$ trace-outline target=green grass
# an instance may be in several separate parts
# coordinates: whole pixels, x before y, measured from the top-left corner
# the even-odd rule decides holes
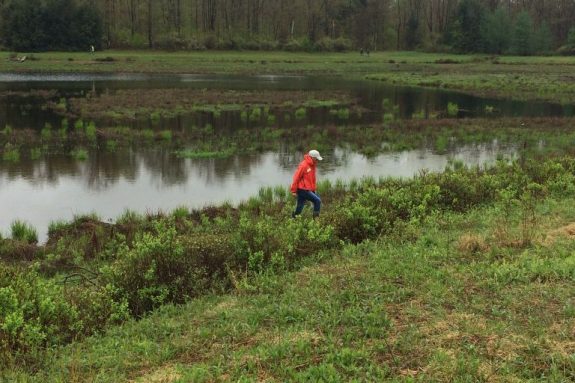
[[[2,155],[2,157],[3,161],[10,162],[19,162],[20,160],[20,152],[18,148],[8,146],[4,148]]]
[[[11,238],[15,240],[30,243],[38,243],[38,237],[36,229],[30,225],[20,220],[16,220],[10,225],[11,231]]]
[[[159,133],[160,138],[165,141],[171,141],[173,136],[172,132],[169,130],[164,130]]]
[[[38,160],[42,155],[42,149],[40,148],[34,148],[30,149],[30,158],[33,160]]]
[[[86,137],[89,141],[93,143],[96,141],[97,137],[97,131],[95,122],[92,121],[86,126],[85,131]]]
[[[9,52],[0,52],[0,58],[5,64],[2,69],[9,72],[109,72],[188,73],[193,69],[193,73],[229,73],[252,74],[269,73],[339,75],[350,77],[366,76],[371,79],[381,80],[401,85],[409,85],[446,88],[474,93],[485,96],[507,97],[521,99],[554,101],[567,104],[575,101],[573,94],[575,83],[570,77],[575,58],[560,56],[527,57],[505,56],[495,58],[485,55],[464,55],[410,52],[374,52],[368,60],[356,52],[338,53],[243,52],[176,52],[168,53],[156,51],[118,51],[101,52],[91,55],[84,53],[58,52],[37,53],[38,60],[21,63],[15,63],[8,60]],[[99,62],[95,60],[102,57],[113,57],[114,65]],[[58,107],[65,109],[67,104],[60,103]],[[253,64],[264,61],[266,65]],[[441,62],[453,62],[446,65]]]
[[[350,113],[348,108],[342,108],[337,111],[337,115],[339,119],[344,120],[345,120],[349,119]]]
[[[227,158],[234,155],[237,151],[233,148],[224,149],[215,151],[211,151],[188,149],[180,150],[175,152],[176,156],[179,158],[197,159],[218,158]]]
[[[449,102],[447,106],[447,115],[450,117],[457,117],[457,116],[459,112],[459,106],[455,103],[453,103]]]
[[[302,107],[303,108],[298,108],[295,112],[295,116],[296,120],[301,120],[305,118],[307,113],[306,109]]]
[[[213,381],[291,381],[423,381],[538,381],[559,382],[571,380],[575,365],[570,355],[571,331],[575,313],[572,290],[575,243],[568,232],[559,229],[575,220],[575,202],[572,198],[546,199],[536,207],[536,229],[532,245],[515,246],[513,237],[522,231],[521,208],[512,207],[509,221],[503,223],[499,204],[461,213],[453,213],[432,217],[424,223],[404,226],[390,236],[358,245],[346,245],[340,250],[308,263],[299,270],[287,273],[264,272],[250,279],[239,278],[232,294],[205,296],[183,306],[167,305],[143,319],[112,328],[106,334],[75,343],[59,351],[48,367],[33,377],[16,370],[9,372],[11,377],[41,382],[72,381],[177,381],[190,382]],[[507,237],[501,237],[502,227],[508,229]]]
[[[88,159],[89,158],[89,154],[87,150],[82,148],[76,148],[71,151],[70,154],[73,158],[77,160],[84,161]]]

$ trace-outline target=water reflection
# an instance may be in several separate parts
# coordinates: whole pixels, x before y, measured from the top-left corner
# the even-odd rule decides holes
[[[262,186],[290,185],[292,173],[301,158],[301,153],[280,151],[230,157],[225,159],[178,159],[166,150],[155,150],[143,149],[111,154],[92,154],[86,162],[58,156],[36,161],[24,161],[18,164],[0,164],[0,231],[7,233],[11,222],[17,218],[26,220],[37,227],[44,239],[50,221],[60,219],[71,219],[74,214],[83,214],[95,211],[104,219],[114,219],[126,209],[131,209],[141,212],[161,210],[167,211],[181,205],[197,208],[210,204],[219,204],[226,201],[237,203],[256,194]],[[492,162],[500,155],[513,156],[516,149],[499,147],[496,143],[459,147],[446,154],[438,154],[426,149],[384,154],[371,158],[340,148],[324,153],[326,160],[319,166],[318,175],[320,179],[345,180],[367,176],[411,177],[424,169],[432,171],[442,171],[451,159],[460,160],[469,165],[479,165]]]
[[[98,95],[124,89],[215,89],[252,91],[263,90],[285,91],[292,90],[347,92],[367,113],[360,116],[350,116],[357,122],[369,123],[381,121],[382,114],[391,111],[383,107],[384,100],[388,100],[399,118],[410,118],[414,115],[428,117],[446,112],[448,103],[456,103],[461,111],[460,116],[471,117],[496,116],[528,116],[535,117],[572,116],[575,112],[573,106],[539,102],[529,102],[486,98],[438,89],[399,87],[375,81],[353,80],[316,76],[277,76],[271,75],[257,76],[221,75],[134,74],[18,74],[0,73],[0,128],[7,124],[15,128],[42,128],[46,121],[58,127],[62,117],[43,109],[41,99],[32,95],[26,96],[26,92],[52,92],[55,102],[61,98],[82,97],[88,94]],[[314,124],[319,125],[335,122],[334,116],[325,115],[328,111],[316,111],[309,109],[306,118],[300,121],[278,119],[277,123],[283,126],[298,124]],[[195,123],[228,124],[239,119],[241,112],[228,112],[226,117],[216,120],[206,121],[207,117],[200,112],[189,116]],[[175,129],[182,122],[172,118],[165,127]]]

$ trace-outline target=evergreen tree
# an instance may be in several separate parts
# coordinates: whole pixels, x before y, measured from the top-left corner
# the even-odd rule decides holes
[[[534,40],[533,45],[534,43],[534,53],[547,53],[552,50],[553,40],[551,31],[547,23],[544,22],[535,33]]]
[[[43,3],[39,0],[12,0],[2,11],[2,18],[1,31],[4,45],[11,49],[23,51],[58,50],[88,50],[91,45],[100,46],[102,31],[102,24],[101,17],[95,9],[88,5],[77,6],[75,0],[48,0]]]
[[[482,4],[477,0],[462,0],[458,8],[455,19],[453,22],[451,38],[453,47],[458,51],[467,53],[472,52],[477,52],[481,51],[483,47],[482,36],[482,25],[485,19],[485,10]]]
[[[42,17],[42,9],[40,0],[13,0],[4,7],[1,14],[3,21],[1,25],[1,33],[3,40],[3,44],[11,49],[23,51],[28,50],[34,51],[40,49],[44,36],[41,19]]]
[[[567,45],[573,47],[575,47],[575,27],[574,25],[569,31],[567,39]]]
[[[511,24],[507,12],[501,8],[488,15],[482,27],[482,38],[484,46],[484,50],[489,53],[502,54],[508,51],[510,43]]]
[[[517,16],[513,32],[512,41],[512,53],[519,55],[531,55],[534,51],[533,30],[534,28],[532,19],[528,12],[524,11]]]
[[[421,42],[420,27],[420,23],[418,17],[414,14],[412,14],[408,21],[406,33],[406,48],[411,50],[417,47]]]

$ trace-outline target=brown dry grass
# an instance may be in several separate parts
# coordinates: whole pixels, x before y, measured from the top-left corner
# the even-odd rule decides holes
[[[277,107],[289,102],[294,108],[310,100],[332,100],[347,105],[356,105],[357,101],[344,92],[332,91],[273,91],[269,90],[243,91],[208,89],[148,89],[144,91],[138,90],[120,90],[95,96],[76,98],[71,98],[69,102],[72,116],[86,118],[101,118],[112,112],[122,113],[128,111],[135,113],[139,111],[147,112],[157,110],[168,111],[179,109],[190,110],[197,105],[265,105]]]
[[[462,253],[466,255],[472,255],[485,252],[489,250],[489,247],[485,240],[481,235],[466,233],[459,238],[456,245],[457,249]]]
[[[542,241],[541,244],[545,246],[550,246],[554,244],[558,240],[562,238],[565,239],[571,239],[575,238],[575,223],[570,223],[570,224],[563,226],[559,228],[550,230],[546,233],[545,237]]]

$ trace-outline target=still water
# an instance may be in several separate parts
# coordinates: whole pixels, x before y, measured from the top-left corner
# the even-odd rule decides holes
[[[0,161],[0,232],[7,236],[11,222],[20,218],[37,228],[41,241],[45,240],[49,222],[56,220],[69,220],[75,215],[94,212],[105,220],[113,220],[128,208],[140,212],[168,211],[179,206],[194,208],[225,202],[237,203],[255,195],[262,186],[289,186],[293,170],[301,159],[302,153],[283,150],[246,155],[238,155],[223,159],[179,159],[167,148],[129,148],[115,152],[94,150],[84,162],[62,155],[51,155],[38,160],[23,159],[19,162]],[[483,116],[487,105],[495,107],[499,116],[560,116],[572,114],[572,108],[560,105],[485,99],[442,91],[391,87],[375,82],[315,77],[281,76],[253,76],[133,75],[24,75],[0,74],[0,112],[0,130],[7,124],[15,128],[41,128],[47,120],[58,118],[45,110],[35,109],[27,100],[26,113],[22,113],[24,98],[11,94],[39,90],[57,91],[59,97],[121,89],[137,89],[194,87],[204,89],[333,90],[350,92],[368,112],[364,118],[380,118],[382,100],[387,99],[397,106],[401,117],[408,118],[415,112],[445,110],[449,102],[457,103],[468,117]],[[325,159],[318,168],[318,179],[347,180],[369,176],[378,177],[410,177],[422,170],[442,171],[452,158],[470,165],[492,164],[498,156],[514,156],[516,148],[503,146],[493,143],[452,147],[441,155],[428,148],[388,153],[369,158],[345,148],[345,143],[322,153]],[[321,129],[323,123],[331,123],[309,113],[317,129]],[[233,125],[238,120],[224,119]]]

